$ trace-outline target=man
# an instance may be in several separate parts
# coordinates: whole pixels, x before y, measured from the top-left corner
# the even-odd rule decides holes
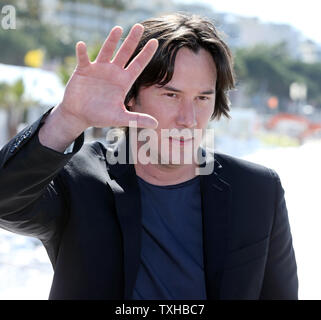
[[[2,149],[0,161],[0,224],[5,229],[39,238],[46,248],[54,269],[50,299],[297,299],[298,284],[295,258],[283,190],[278,175],[270,169],[200,148],[200,139],[210,119],[228,114],[227,90],[234,87],[231,53],[210,21],[200,17],[181,14],[175,14],[147,20],[134,26],[118,51],[113,55],[122,32],[120,27],[113,27],[94,62],[89,61],[84,42],[79,42],[76,47],[78,65],[66,87],[62,102],[20,133]],[[83,132],[89,127],[129,127],[125,136],[112,147],[98,142],[83,145]],[[140,151],[144,146],[139,136],[148,128],[153,134],[149,141],[149,150],[144,154],[150,161],[143,161]],[[183,156],[186,148],[200,156],[187,163]],[[133,137],[132,130],[136,126],[140,128],[138,135]],[[65,151],[74,142],[72,153]],[[201,173],[200,168],[213,168]]]

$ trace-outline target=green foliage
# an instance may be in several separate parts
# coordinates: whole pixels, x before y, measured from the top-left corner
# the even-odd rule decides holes
[[[48,24],[43,24],[40,22],[41,6],[41,0],[30,0],[26,1],[16,0],[6,0],[5,4],[14,5],[16,9],[17,25],[17,30],[5,30],[0,27],[0,45],[1,49],[0,54],[0,63],[3,63],[17,65],[24,65],[24,55],[30,50],[41,48],[45,50],[47,60],[56,59],[60,60],[64,57],[74,53],[74,46],[72,37],[65,34],[66,30],[61,27],[53,27]]]
[[[17,129],[20,122],[25,121],[26,112],[28,108],[36,105],[37,103],[31,99],[24,96],[25,88],[22,79],[19,79],[11,85],[5,82],[0,82],[0,108],[6,109],[7,117],[7,130],[9,138],[11,138],[17,133]]]
[[[61,80],[64,85],[66,85],[71,75],[77,64],[76,59],[74,56],[69,56],[65,58],[63,62],[58,68],[57,73]]]
[[[289,64],[289,66],[290,70],[295,73],[302,75],[304,78],[304,82],[307,84],[309,97],[312,103],[313,104],[321,106],[321,89],[320,91],[321,85],[321,63],[317,63],[309,64],[298,61],[294,61]]]
[[[1,49],[0,54],[0,63],[12,64],[17,65],[24,65],[24,57],[26,52],[37,47],[37,44],[34,38],[24,32],[20,32],[19,30],[11,31],[4,30],[0,28],[0,45]]]
[[[5,1],[0,0],[0,4],[3,5],[12,5],[16,8],[17,14],[18,17],[22,19],[39,19],[40,15],[41,5],[42,0],[3,0]],[[3,4],[1,3],[4,2]]]
[[[88,54],[90,61],[92,61],[93,62],[96,58],[101,48],[102,44],[98,43],[88,48]]]
[[[8,106],[7,101],[8,101],[9,85],[6,83],[0,83],[0,108],[6,108]]]
[[[290,59],[285,49],[284,43],[270,47],[262,45],[249,48],[244,48],[236,50],[235,55],[235,70],[238,82],[241,82],[247,85],[250,94],[255,94],[259,92],[277,96],[281,99],[289,99],[289,87],[293,82],[297,82],[306,84],[308,89],[308,99],[310,103],[321,106],[321,93],[319,89],[321,86],[321,63],[309,64]]]
[[[5,82],[1,82],[0,85],[0,108],[6,108],[4,109],[13,108],[23,108],[21,109],[27,108],[35,103],[34,101],[29,100],[24,97],[25,89],[24,84],[22,79],[18,79],[18,80],[13,83],[14,84],[9,84]]]
[[[123,0],[91,0],[90,3],[96,5],[107,8],[113,8],[118,10],[122,10],[125,8],[125,4]],[[63,2],[71,2],[71,1],[75,3],[89,3],[89,1],[87,0],[60,0]]]
[[[5,0],[3,4],[12,5],[16,8],[17,26],[17,30],[5,30],[0,27],[0,63],[19,65],[24,65],[24,56],[28,51],[40,48],[44,50],[46,61],[53,60],[63,61],[64,58],[74,54],[74,46],[76,41],[71,32],[62,26],[60,27],[41,22],[41,11],[42,9],[41,0]],[[59,0],[58,4],[63,2],[84,3],[97,5],[103,7],[121,10],[125,9],[124,0],[95,0],[91,1],[85,0]],[[1,5],[3,0],[0,0]]]
[[[11,88],[14,95],[18,100],[21,100],[25,90],[24,85],[22,79],[19,79],[13,84]]]
[[[40,48],[44,48],[46,53],[46,59],[60,59],[65,56],[72,54],[74,51],[74,45],[71,43],[66,43],[61,40],[60,33],[60,29],[52,29],[51,27],[43,25],[36,21],[36,22],[31,21],[23,27],[13,31],[4,30],[0,28],[0,44],[1,48],[0,55],[0,62],[3,63],[17,65],[24,65],[24,56],[28,51]]]

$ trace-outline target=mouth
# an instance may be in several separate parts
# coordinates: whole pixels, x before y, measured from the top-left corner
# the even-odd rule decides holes
[[[169,141],[171,142],[175,141],[176,143],[180,143],[180,145],[182,145],[192,142],[194,138],[191,138],[187,139],[181,138],[169,137]]]

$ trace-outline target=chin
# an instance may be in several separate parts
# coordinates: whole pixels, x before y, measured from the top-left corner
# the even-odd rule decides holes
[[[190,152],[185,155],[184,151],[182,150],[177,150],[175,153],[175,151],[165,155],[159,155],[159,164],[162,165],[169,165],[173,167],[183,166],[186,165],[190,165],[194,163],[194,157],[192,152]]]

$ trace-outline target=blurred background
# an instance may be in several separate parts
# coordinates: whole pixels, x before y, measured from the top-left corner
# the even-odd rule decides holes
[[[300,299],[321,299],[321,265],[320,246],[321,208],[320,201],[321,179],[321,29],[319,1],[231,0],[218,1],[162,0],[0,0],[0,148],[20,130],[37,119],[44,112],[61,101],[65,86],[76,64],[74,48],[77,41],[82,40],[88,44],[90,58],[94,60],[106,36],[114,25],[121,25],[127,33],[133,24],[155,15],[176,11],[180,11],[204,15],[213,20],[215,24],[224,34],[225,40],[234,52],[237,88],[230,93],[231,105],[231,119],[211,122],[209,126],[215,130],[215,149],[219,151],[273,168],[279,173],[285,192],[298,266]],[[45,251],[38,240],[10,233],[0,229],[0,299],[48,299],[53,272]],[[89,128],[85,134],[87,140],[104,139],[108,129]]]

